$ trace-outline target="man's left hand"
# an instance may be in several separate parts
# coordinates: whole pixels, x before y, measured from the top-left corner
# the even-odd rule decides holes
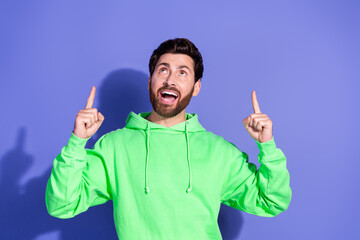
[[[252,94],[252,102],[254,113],[252,114],[248,117],[243,120],[243,123],[246,129],[250,135],[252,137],[256,140],[261,143],[264,142],[271,140],[273,136],[272,131],[272,126],[273,126],[272,122],[269,117],[265,114],[261,113],[258,102],[257,100],[255,91],[253,91]]]

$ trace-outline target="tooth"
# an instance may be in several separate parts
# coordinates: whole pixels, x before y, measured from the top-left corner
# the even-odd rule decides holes
[[[162,93],[164,93],[175,96],[176,98],[177,96],[178,95],[172,92],[165,91]]]

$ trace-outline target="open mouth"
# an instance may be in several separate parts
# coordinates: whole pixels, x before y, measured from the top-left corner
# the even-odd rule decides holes
[[[176,92],[168,90],[165,90],[160,92],[162,102],[166,104],[170,104],[174,102],[178,97],[178,94]]]

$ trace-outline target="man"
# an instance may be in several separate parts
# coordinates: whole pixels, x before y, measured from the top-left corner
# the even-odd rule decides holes
[[[248,162],[248,155],[223,138],[205,130],[198,121],[197,115],[184,112],[192,97],[200,92],[203,67],[201,54],[193,43],[186,39],[171,39],[161,44],[152,54],[149,65],[150,75],[148,85],[153,111],[137,114],[130,112],[124,128],[112,131],[102,136],[91,149],[84,149],[87,140],[99,129],[105,117],[93,107],[95,95],[95,86],[91,91],[85,109],[78,111],[74,128],[68,143],[54,161],[53,169],[47,185],[46,194],[46,205],[50,215],[60,218],[70,218],[85,211],[90,207],[113,200],[115,225],[119,239],[221,239],[217,219],[221,203],[252,214],[267,217],[275,216],[288,208],[292,194],[289,184],[289,174],[286,168],[286,159],[282,151],[276,147],[272,133],[272,122],[266,114],[261,113],[254,90],[252,94],[253,114],[243,120],[243,124],[258,146],[260,167]]]

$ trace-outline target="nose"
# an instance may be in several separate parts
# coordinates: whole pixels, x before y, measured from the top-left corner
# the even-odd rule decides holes
[[[163,84],[166,85],[171,85],[169,86],[174,85],[175,85],[174,75],[173,75],[171,71],[168,76],[165,80]]]

